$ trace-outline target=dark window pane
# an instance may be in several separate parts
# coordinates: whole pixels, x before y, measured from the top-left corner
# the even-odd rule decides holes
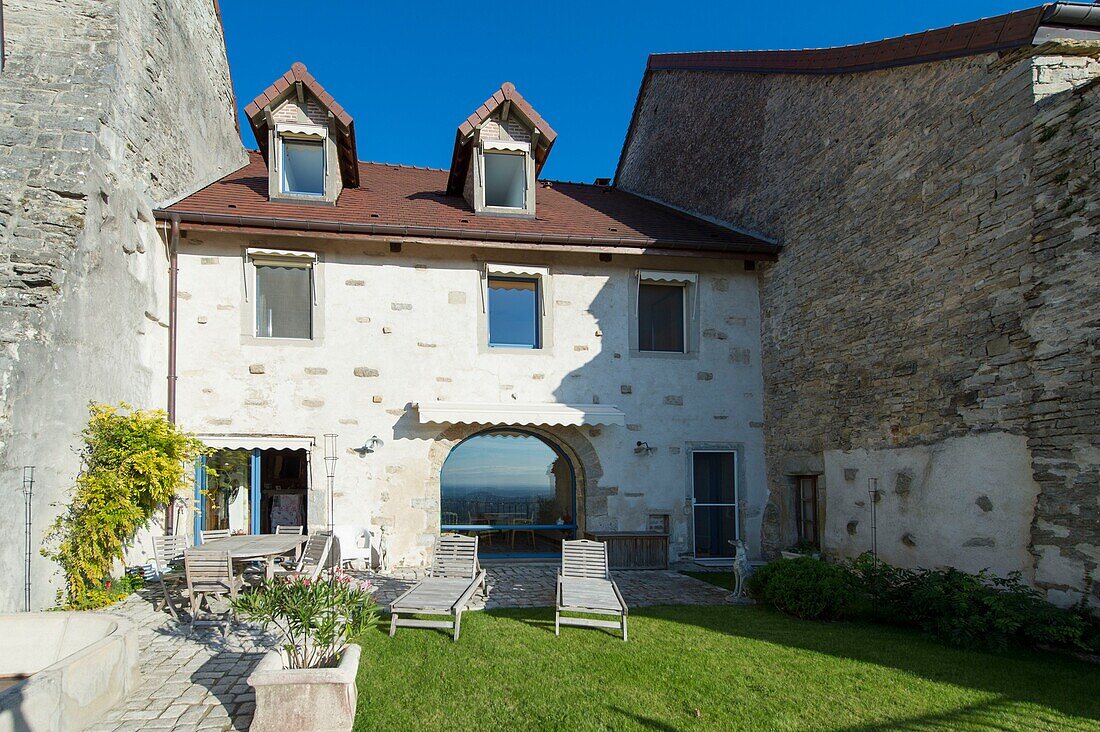
[[[311,288],[312,269],[308,267],[282,267],[256,264],[256,313],[257,337],[295,338],[311,339],[312,293]]]
[[[505,347],[540,348],[538,280],[490,277],[488,281],[488,314],[489,346]]]
[[[716,506],[711,507],[696,506],[694,510],[695,554],[696,558],[723,558],[735,556],[735,547],[730,542],[736,539],[736,509],[732,507]]]
[[[441,522],[444,528],[455,525],[482,525],[505,526],[573,524],[574,484],[571,467],[563,456],[539,437],[516,431],[500,431],[477,435],[466,440],[452,450],[441,470]]]
[[[282,144],[283,192],[324,196],[324,142],[285,140]]]
[[[695,452],[693,456],[694,484],[694,495],[696,503],[709,504],[734,503],[736,499],[735,486],[735,454],[731,452]]]
[[[642,282],[638,294],[638,314],[639,350],[644,351],[675,352],[684,352],[684,287],[677,285],[663,285]]]
[[[485,180],[485,205],[521,209],[525,207],[525,192],[526,188],[525,155],[505,153],[494,153],[486,152],[484,156]]]

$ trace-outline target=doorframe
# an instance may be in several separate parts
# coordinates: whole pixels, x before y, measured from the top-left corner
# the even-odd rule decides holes
[[[208,497],[206,492],[208,488],[207,456],[203,455],[196,458],[195,465],[194,496],[195,504],[193,527],[193,544],[198,547],[201,543],[202,526],[208,507]],[[254,535],[260,533],[260,515],[259,511],[261,482],[260,469],[260,448],[254,448],[249,451],[250,455],[250,484],[249,491],[250,513],[249,533]]]
[[[250,457],[250,522],[249,533],[255,535],[260,533],[261,486],[261,450],[253,447]]]
[[[691,541],[693,561],[702,564],[727,564],[733,562],[733,557],[697,557],[697,543],[696,507],[719,507],[734,506],[734,540],[740,540],[740,511],[741,457],[742,445],[719,445],[707,444],[705,445],[688,445],[688,479],[692,534]],[[714,503],[700,504],[695,501],[694,464],[695,455],[710,453],[733,454],[734,503]]]

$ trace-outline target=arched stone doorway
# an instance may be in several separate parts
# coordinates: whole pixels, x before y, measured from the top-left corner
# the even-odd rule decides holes
[[[432,490],[439,498],[439,529],[480,534],[482,554],[556,555],[561,539],[584,535],[586,498],[602,476],[599,460],[587,437],[577,427],[487,427],[480,425],[454,425],[438,435],[430,450]],[[506,480],[510,472],[521,480]]]

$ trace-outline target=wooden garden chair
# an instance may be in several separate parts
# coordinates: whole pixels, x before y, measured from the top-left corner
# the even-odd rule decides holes
[[[623,640],[627,641],[627,606],[616,584],[611,578],[608,567],[606,543],[588,540],[562,541],[562,566],[558,574],[555,620],[555,634],[560,636],[560,625],[567,625],[621,630]],[[576,613],[617,616],[616,621],[576,617],[565,617],[562,613]]]
[[[304,527],[296,525],[277,525],[274,534],[279,535],[302,535],[304,532]]]
[[[233,569],[230,552],[205,551],[200,548],[185,549],[184,560],[187,586],[191,605],[191,628],[192,632],[197,626],[220,626],[224,638],[227,631],[227,626],[230,621],[235,622],[235,614],[231,605],[220,617],[214,612],[210,602],[211,598],[219,598],[230,601],[236,600],[240,581]],[[209,617],[205,619],[198,618],[204,604]]]
[[[183,567],[185,551],[188,547],[187,537],[182,535],[168,536],[153,535],[153,560],[144,567],[144,577],[145,585],[154,597],[154,610],[158,611],[166,607],[178,622],[181,617],[172,596],[186,586],[186,575]],[[183,598],[181,594],[179,600],[182,608]]]
[[[480,567],[477,554],[478,537],[453,534],[444,534],[438,538],[429,576],[416,584],[393,602],[390,608],[391,615],[390,636],[394,636],[399,626],[410,627],[448,629],[453,631],[453,640],[457,641],[460,635],[461,615],[470,599],[480,587],[484,594],[486,586],[486,572]],[[451,616],[448,620],[427,620],[401,617],[407,615]]]
[[[333,538],[331,534],[318,532],[309,536],[298,560],[290,569],[284,569],[278,565],[275,570],[275,576],[290,579],[301,579],[316,580],[325,568],[332,546]]]
[[[201,542],[205,543],[209,541],[217,539],[228,538],[231,534],[230,529],[218,529],[214,530],[209,530],[201,531]]]

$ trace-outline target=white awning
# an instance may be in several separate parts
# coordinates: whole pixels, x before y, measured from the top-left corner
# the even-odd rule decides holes
[[[196,436],[207,446],[218,449],[248,450],[259,449],[311,450],[315,444],[314,438],[306,436],[266,436],[244,435],[200,435]]]
[[[518,264],[501,264],[487,263],[486,270],[489,275],[504,275],[547,278],[550,270],[546,267]]]
[[[612,405],[590,404],[528,403],[471,403],[449,402],[423,402],[416,405],[420,424],[471,424],[499,426],[536,426],[625,425],[625,414]]]
[[[267,262],[282,266],[299,267],[312,267],[317,258],[316,253],[307,251],[260,248],[247,248],[247,255],[255,262]]]
[[[286,134],[299,136],[327,138],[327,129],[319,125],[307,125],[291,123],[276,123],[276,132],[279,134]]]
[[[642,270],[638,270],[638,278],[643,281],[658,281],[671,282],[696,283],[698,278],[696,273],[643,270]]]

